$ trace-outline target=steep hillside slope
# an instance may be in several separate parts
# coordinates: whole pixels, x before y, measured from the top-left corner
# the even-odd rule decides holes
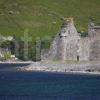
[[[47,35],[54,36],[59,29],[61,22],[60,18],[63,17],[74,17],[76,26],[78,30],[86,30],[89,18],[89,17],[93,17],[97,20],[95,21],[100,21],[100,0],[0,0],[0,33],[6,35],[12,35],[21,36],[26,28],[27,29],[28,29],[30,34],[34,37],[32,38],[39,36],[44,37],[42,36]]]

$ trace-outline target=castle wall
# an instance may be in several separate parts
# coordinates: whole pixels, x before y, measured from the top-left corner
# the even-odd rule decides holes
[[[84,38],[80,38],[82,39],[79,41],[79,49],[78,54],[79,52],[80,61],[89,61],[90,51],[90,41],[88,37]]]
[[[65,44],[67,45],[66,52],[66,60],[70,60],[77,61],[78,54],[77,50],[78,52],[78,44],[77,46],[78,40],[76,39],[71,40],[69,43]]]
[[[89,59],[93,61],[99,61],[100,59],[100,40],[95,39],[95,40],[91,42],[90,49],[90,58]]]
[[[100,26],[96,26],[93,22],[92,24],[90,23],[89,27],[88,30],[89,28],[88,34],[89,32],[90,44],[90,55],[89,60],[94,61],[99,61],[100,59]]]
[[[66,18],[68,19],[64,19],[64,23],[62,25],[60,30],[55,37],[53,42],[52,43],[49,51],[46,56],[43,57],[47,60],[55,60],[53,59],[64,61],[70,60],[75,61],[99,61],[100,59],[100,28],[99,26],[95,26],[93,23],[89,26],[88,31],[88,36],[83,38],[80,36],[76,29],[74,25],[73,20],[72,18]]]
[[[64,61],[69,60],[75,60],[76,62],[78,55],[77,51],[78,49],[78,42],[80,38],[80,37],[75,27],[72,19],[67,19],[69,20],[66,20],[62,26],[60,31],[55,38],[52,44],[50,49],[51,55],[52,56],[51,59],[52,57],[57,59],[60,60]],[[56,52],[55,54],[53,53]]]

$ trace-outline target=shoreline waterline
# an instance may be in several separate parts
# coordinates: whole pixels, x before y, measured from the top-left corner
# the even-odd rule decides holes
[[[70,63],[57,62],[53,62],[47,61],[48,62],[44,61],[46,62],[42,61],[44,62],[33,62],[35,63],[28,65],[30,66],[24,66],[19,68],[18,70],[21,71],[32,71],[47,72],[52,72],[63,73],[82,74],[99,75],[100,75],[100,63],[97,62],[93,63],[95,62],[80,63],[72,63],[68,64]]]
[[[15,66],[17,64],[22,66],[18,66],[19,67],[16,66],[15,67],[17,67],[16,69],[15,71],[20,71],[33,72],[31,71],[38,72],[43,72],[58,73],[62,73],[66,74],[67,73],[76,74],[95,75],[100,75],[100,63],[94,62],[96,63],[89,63],[91,62],[83,63],[73,63],[75,62],[71,63],[55,62],[49,62],[51,61],[47,62],[42,61],[44,62],[33,62],[29,61],[27,62],[10,62],[12,63],[8,62],[4,63],[5,62],[1,63],[0,64],[1,64],[1,68],[6,67],[8,69],[10,68],[9,65],[12,65],[12,68],[14,68],[14,64]],[[6,65],[2,67],[2,64]],[[24,65],[25,64],[27,65]]]
[[[27,69],[20,70],[20,69],[17,71],[26,72],[40,72],[47,73],[51,73],[64,74],[74,74],[87,75],[100,75],[100,72],[95,72],[97,71],[92,72],[82,71],[60,71],[54,70],[56,71],[52,70],[25,70]]]

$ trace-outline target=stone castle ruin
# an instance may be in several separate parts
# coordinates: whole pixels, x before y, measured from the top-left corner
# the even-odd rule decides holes
[[[58,60],[65,61],[69,60],[74,61],[99,61],[100,59],[100,26],[95,25],[93,22],[90,22],[88,28],[88,36],[86,37],[82,37],[81,38],[80,33],[78,33],[74,25],[74,23],[73,18],[64,18],[64,21],[62,25],[60,30],[55,37],[48,52],[46,53],[42,53],[42,60],[55,60],[53,59]]]

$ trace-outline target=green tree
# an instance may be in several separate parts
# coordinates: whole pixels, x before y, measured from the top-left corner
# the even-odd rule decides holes
[[[10,51],[6,51],[4,52],[3,53],[4,59],[7,60],[11,58],[11,52]]]

